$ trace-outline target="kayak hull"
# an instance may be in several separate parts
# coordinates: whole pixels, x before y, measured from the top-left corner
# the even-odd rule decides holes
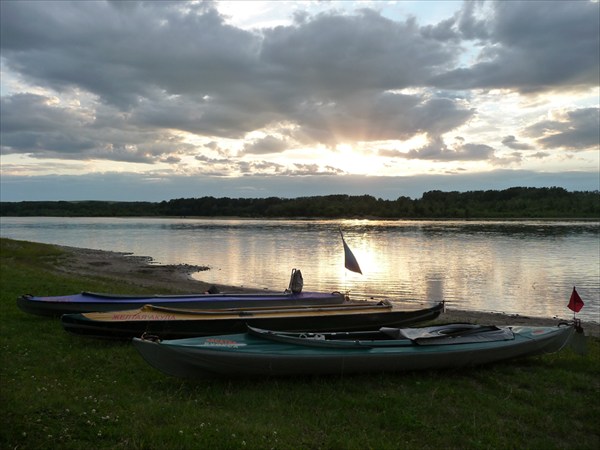
[[[69,314],[61,316],[61,322],[65,330],[75,334],[106,338],[127,339],[148,334],[168,339],[225,334],[242,333],[246,331],[248,326],[276,330],[299,331],[317,331],[321,330],[340,331],[351,331],[366,330],[382,327],[397,327],[435,319],[442,311],[443,307],[442,303],[426,309],[401,309],[388,303],[380,304],[361,302],[348,302],[340,305],[286,307],[266,309],[243,309],[239,310],[207,311],[179,310],[171,308],[158,308],[150,306],[131,311],[103,313]]]
[[[189,378],[324,375],[344,375],[375,372],[392,372],[459,368],[487,364],[510,359],[555,352],[565,346],[575,331],[572,327],[511,327],[515,339],[490,342],[477,342],[457,344],[419,345],[407,340],[400,340],[377,347],[357,344],[354,348],[316,347],[300,343],[278,342],[248,333],[158,342],[144,339],[134,338],[132,342],[141,355],[151,366],[171,376]]]
[[[17,305],[22,311],[32,314],[46,316],[59,316],[66,314],[106,311],[119,311],[135,309],[147,304],[176,308],[193,308],[212,309],[291,305],[314,305],[337,304],[345,302],[345,296],[340,293],[303,292],[298,294],[288,293],[209,294],[169,295],[141,296],[124,296],[83,292],[74,295],[44,297],[28,295],[23,295],[17,299]]]

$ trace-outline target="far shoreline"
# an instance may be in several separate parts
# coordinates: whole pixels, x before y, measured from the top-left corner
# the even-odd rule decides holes
[[[81,218],[98,219],[171,219],[194,220],[240,220],[244,221],[261,220],[283,221],[290,220],[325,221],[341,221],[345,220],[352,221],[395,221],[399,222],[406,221],[442,222],[453,221],[475,222],[479,221],[518,222],[534,221],[551,222],[565,221],[566,222],[593,222],[600,223],[600,217],[497,217],[493,216],[485,217],[397,217],[393,218],[387,217],[367,216],[326,217],[304,216],[277,216],[273,217],[261,216],[213,216],[191,215],[174,215],[170,216],[164,215],[119,215],[111,216],[105,215],[101,216],[91,215],[4,215],[0,213],[0,218],[60,218],[77,219]]]

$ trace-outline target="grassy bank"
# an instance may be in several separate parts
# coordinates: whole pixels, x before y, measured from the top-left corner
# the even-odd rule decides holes
[[[85,290],[121,293],[152,293],[151,289],[99,277],[72,277],[52,270],[66,255],[55,247],[0,239],[1,362],[0,420],[0,448],[56,448],[165,449],[200,448],[223,449],[279,449],[494,448],[558,448],[597,449],[600,445],[600,431],[596,423],[600,414],[600,340],[595,338],[587,342],[591,352],[584,358],[567,349],[560,353],[467,370],[341,377],[233,381],[187,382],[165,376],[148,366],[129,344],[100,341],[66,334],[57,320],[26,315],[17,309],[15,301],[20,294],[57,295]]]

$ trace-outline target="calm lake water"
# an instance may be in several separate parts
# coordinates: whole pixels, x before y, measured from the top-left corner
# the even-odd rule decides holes
[[[304,277],[304,289],[308,291],[349,291],[352,296],[386,297],[404,303],[428,304],[445,299],[449,308],[500,312],[541,317],[573,317],[566,307],[574,285],[586,304],[578,316],[584,320],[600,321],[600,222],[570,221],[390,221],[368,220],[282,220],[107,218],[4,218],[0,220],[0,237],[80,247],[132,253],[141,256],[150,256],[158,263],[169,264],[184,263],[209,266],[210,270],[197,273],[194,277],[210,283],[283,290],[287,287],[291,268],[301,269]],[[363,276],[345,270],[340,228],[363,270]]]

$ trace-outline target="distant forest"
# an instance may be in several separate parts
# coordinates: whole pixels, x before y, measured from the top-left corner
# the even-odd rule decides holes
[[[386,200],[368,195],[357,196],[343,195],[332,195],[294,198],[290,199],[274,197],[264,198],[220,198],[210,197],[174,199],[160,202],[70,201],[42,201],[0,202],[0,216],[120,217],[196,217],[293,218],[303,217],[320,218],[384,218],[388,219],[431,218],[600,218],[600,191],[587,191],[571,192],[559,187],[543,188],[514,187],[504,190],[496,190],[457,192],[444,192],[437,190],[426,192],[419,200],[402,196],[394,200]]]

